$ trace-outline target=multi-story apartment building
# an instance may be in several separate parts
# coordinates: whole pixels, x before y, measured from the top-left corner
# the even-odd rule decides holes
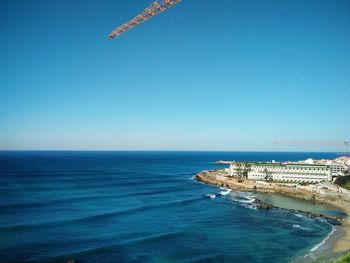
[[[347,166],[346,166],[342,164],[331,164],[330,166],[331,172],[333,176],[342,176],[347,169]]]
[[[309,164],[287,163],[265,162],[231,162],[229,169],[229,175],[236,177],[246,177],[252,180],[263,180],[270,181],[268,180],[287,182],[305,182],[314,183],[322,181],[332,181],[333,177],[332,172],[339,168],[333,167],[333,168],[329,165]]]

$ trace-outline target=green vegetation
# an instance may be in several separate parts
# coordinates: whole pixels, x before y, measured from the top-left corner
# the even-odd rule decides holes
[[[248,178],[248,172],[251,171],[251,164],[250,164],[246,162],[244,165],[243,177]]]
[[[345,256],[340,259],[337,263],[349,263],[350,261],[350,252],[348,252]]]
[[[314,261],[311,262],[314,263],[350,263],[350,251],[342,251],[344,252],[340,252],[332,253],[328,254],[319,258]]]
[[[247,162],[243,163],[241,162],[237,162],[236,165],[236,169],[237,177],[241,179],[246,178],[248,178],[248,172],[251,171],[251,164]]]
[[[272,182],[273,181],[273,177],[271,172],[267,172],[269,171],[265,168],[264,170],[265,176],[265,181],[268,182]]]
[[[344,188],[350,190],[350,175],[346,176],[344,176],[338,177],[335,181],[335,183]]]

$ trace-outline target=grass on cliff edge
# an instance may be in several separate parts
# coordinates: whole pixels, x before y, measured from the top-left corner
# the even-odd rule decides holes
[[[340,252],[332,253],[328,254],[319,258],[314,261],[311,262],[314,263],[350,263],[350,251],[342,251],[344,252]]]
[[[338,263],[349,263],[350,261],[350,252],[348,252],[343,258],[342,257]]]
[[[335,183],[344,188],[350,190],[350,175],[346,175],[348,176],[344,176],[338,177],[335,181]]]

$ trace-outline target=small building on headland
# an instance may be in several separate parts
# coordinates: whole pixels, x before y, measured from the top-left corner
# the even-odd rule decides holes
[[[333,181],[338,176],[343,175],[345,169],[342,165],[328,164],[317,164],[308,162],[298,163],[281,163],[273,161],[271,162],[231,162],[230,166],[228,170],[230,176],[237,177],[246,178],[251,180],[266,181],[291,182],[296,182],[315,183],[325,181]]]

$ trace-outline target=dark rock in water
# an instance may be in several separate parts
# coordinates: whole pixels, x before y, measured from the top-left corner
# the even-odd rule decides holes
[[[262,209],[269,210],[269,209],[276,208],[274,205],[267,203],[264,202],[258,199],[255,199],[253,203],[254,207],[258,209]]]
[[[333,225],[342,225],[342,221],[338,218],[332,219],[331,218],[327,219],[328,222]]]
[[[66,262],[69,263],[75,263],[77,262],[73,259],[70,259]]]
[[[325,219],[329,223],[333,225],[341,225],[342,223],[342,219],[336,216],[329,215],[325,215],[317,212],[309,212],[297,210],[292,210],[295,212],[303,214],[309,217]]]
[[[336,216],[326,215],[316,212],[311,212],[296,210],[291,210],[294,212],[303,214],[306,216],[310,217],[323,219],[327,220],[327,222],[333,225],[341,225],[342,223],[342,219]],[[273,205],[268,203],[266,203],[258,199],[254,199],[256,200],[253,202],[254,207],[258,209],[263,209],[267,210],[275,208],[279,208]],[[283,209],[284,208],[280,208],[281,209]]]

